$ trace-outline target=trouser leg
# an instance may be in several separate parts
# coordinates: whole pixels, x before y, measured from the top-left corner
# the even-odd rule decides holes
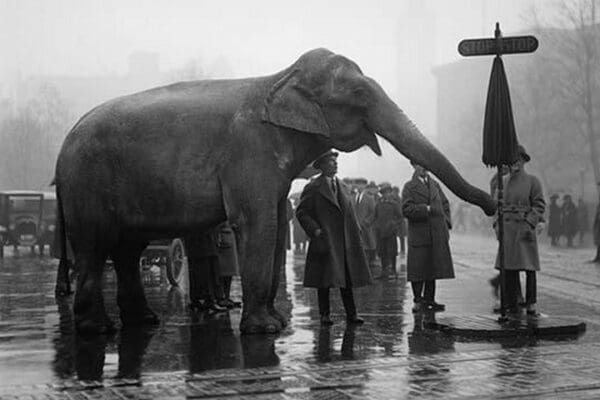
[[[518,296],[517,289],[519,285],[519,281],[518,277],[519,271],[506,270],[504,271],[505,277],[505,284],[506,288],[505,293],[505,305],[507,309],[513,309],[517,307],[517,298]]]
[[[423,291],[424,281],[412,281],[411,284],[414,300],[416,302],[421,300],[423,296]]]
[[[597,248],[596,257],[595,255],[594,261],[600,261],[600,245],[598,245]]]
[[[340,288],[340,292],[343,303],[345,310],[347,319],[352,319],[356,318],[357,314],[356,308],[354,300],[352,288]]]
[[[537,303],[537,284],[536,271],[526,271],[526,304],[529,305]]]
[[[426,303],[434,303],[435,295],[435,291],[436,285],[435,280],[429,280],[424,282],[424,294],[423,296]]]
[[[404,236],[400,236],[400,242],[401,254],[405,254],[406,250],[405,245],[405,238]]]
[[[318,291],[318,296],[319,314],[322,316],[328,316],[330,315],[329,292],[329,288],[319,288]]]

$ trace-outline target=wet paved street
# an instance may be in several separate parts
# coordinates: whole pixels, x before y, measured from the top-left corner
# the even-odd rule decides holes
[[[211,317],[197,316],[185,309],[181,291],[167,286],[148,286],[146,290],[151,306],[162,318],[157,328],[122,331],[113,336],[83,337],[74,334],[69,299],[56,303],[53,292],[56,262],[48,259],[40,260],[25,253],[18,258],[8,256],[0,266],[0,398],[207,398],[211,397],[277,399],[331,398],[403,398],[410,397],[455,398],[522,397],[553,398],[599,398],[600,389],[600,266],[584,263],[594,255],[592,250],[551,249],[542,245],[542,272],[539,277],[539,311],[546,315],[576,317],[587,323],[587,332],[577,338],[515,339],[495,341],[457,339],[423,328],[423,316],[411,314],[412,301],[409,288],[404,279],[379,281],[373,286],[357,291],[357,302],[365,326],[346,328],[338,292],[332,292],[334,327],[322,328],[318,323],[315,291],[301,287],[304,257],[288,255],[285,277],[278,297],[279,309],[291,316],[290,326],[280,335],[240,336],[238,329],[240,311]],[[488,279],[493,276],[494,240],[487,238],[457,235],[451,239],[457,279],[440,282],[437,299],[447,305],[447,314],[467,315],[490,314],[493,304]],[[109,314],[117,321],[113,275],[108,271],[105,297]],[[239,285],[236,281],[235,296],[239,297]]]

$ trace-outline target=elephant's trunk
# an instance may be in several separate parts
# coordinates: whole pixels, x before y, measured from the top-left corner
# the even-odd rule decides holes
[[[370,120],[376,132],[391,143],[398,151],[412,161],[421,165],[436,176],[454,193],[463,200],[481,207],[487,215],[493,215],[496,210],[496,204],[490,195],[466,182],[444,155],[436,148],[430,142],[397,106],[394,102],[385,95],[385,101],[372,109]]]

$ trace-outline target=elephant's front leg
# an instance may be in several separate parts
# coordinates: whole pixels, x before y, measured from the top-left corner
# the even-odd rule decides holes
[[[287,198],[284,197],[280,202],[279,200],[277,218],[277,236],[275,250],[273,270],[273,277],[268,302],[268,307],[269,313],[281,323],[284,328],[287,324],[287,320],[283,314],[276,310],[274,304],[278,289],[282,270],[285,266],[286,256],[286,240],[288,220],[287,219]]]
[[[272,316],[268,309],[268,305],[273,279],[273,270],[275,247],[277,236],[277,221],[275,207],[264,207],[267,209],[255,209],[249,212],[242,229],[244,251],[243,252],[244,257],[242,270],[243,310],[240,326],[240,331],[245,334],[262,333],[276,333],[282,329],[282,324],[278,319]]]

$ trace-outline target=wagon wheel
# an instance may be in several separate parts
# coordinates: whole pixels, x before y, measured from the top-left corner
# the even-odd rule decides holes
[[[166,265],[166,273],[169,283],[174,286],[179,286],[186,277],[187,273],[187,264],[184,259],[185,257],[185,249],[181,239],[174,239],[169,248],[168,259]]]

